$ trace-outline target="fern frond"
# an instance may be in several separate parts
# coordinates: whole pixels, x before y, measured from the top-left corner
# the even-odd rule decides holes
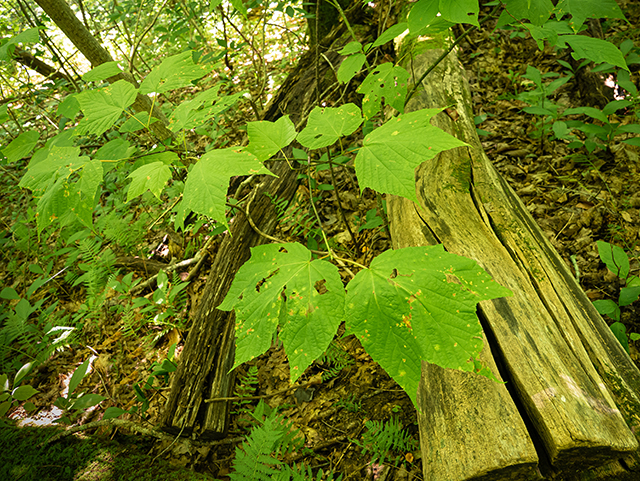
[[[234,392],[235,396],[242,397],[249,397],[255,392],[258,381],[258,370],[257,366],[253,365],[249,367],[247,372],[238,376],[236,380],[238,382]],[[232,413],[236,414],[247,411],[245,405],[250,403],[250,400],[242,400],[235,403],[238,409]]]
[[[98,228],[101,228],[106,240],[110,242],[128,254],[133,253],[142,243],[145,233],[145,225],[146,219],[143,218],[133,221],[133,214],[123,215],[120,211],[114,210],[100,217],[97,223]]]
[[[234,468],[234,472],[229,475],[231,479],[237,481],[268,481],[280,471],[275,468],[284,464],[273,455],[279,450],[283,436],[282,425],[279,419],[275,418],[267,418],[263,425],[254,427],[246,441],[240,446],[236,448],[236,457],[233,464]]]
[[[338,376],[340,372],[343,369],[353,364],[354,362],[353,358],[334,340],[332,340],[327,349],[318,359],[316,362],[329,365],[330,366],[323,371],[322,376],[323,382],[326,382],[331,379]]]
[[[5,324],[0,331],[0,336],[3,344],[8,345],[17,339],[28,333],[28,326],[27,319],[12,313],[6,316]]]
[[[300,448],[303,442],[298,430],[294,430],[289,423],[284,421],[277,413],[275,409],[271,410],[262,400],[256,408],[252,416],[261,423],[253,427],[246,441],[236,448],[236,457],[233,464],[234,472],[230,474],[230,478],[235,481],[266,481],[276,479],[284,479],[288,481],[287,468],[278,456]],[[263,418],[263,413],[268,412],[267,416]]]
[[[394,452],[398,453],[414,451],[417,446],[416,440],[403,430],[403,426],[401,422],[393,417],[389,422],[373,421],[366,421],[367,432],[364,433],[361,447],[363,447],[363,454],[370,453],[373,455],[373,462],[377,462],[383,465],[386,456]],[[394,465],[398,463],[399,455],[394,460]]]

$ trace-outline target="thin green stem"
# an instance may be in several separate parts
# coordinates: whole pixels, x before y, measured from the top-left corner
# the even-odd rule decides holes
[[[328,148],[326,149],[329,164],[331,177],[334,188],[336,195],[336,199],[341,216],[342,220],[346,227],[349,234],[355,243],[358,252],[361,252],[359,241],[353,233],[350,226],[343,209],[339,191],[334,171],[333,164],[331,157],[330,149]]]
[[[308,182],[309,189],[310,201],[312,207],[326,246],[328,251],[328,255],[333,259],[335,255],[332,251],[331,247],[329,245],[328,240],[324,231],[318,211],[317,211],[313,197],[311,182],[311,174],[310,163],[308,162],[307,178]]]

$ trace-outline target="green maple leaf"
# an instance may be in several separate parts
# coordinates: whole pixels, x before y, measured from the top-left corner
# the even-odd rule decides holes
[[[408,24],[404,22],[401,22],[390,27],[386,30],[375,40],[371,46],[373,48],[383,45],[388,42],[394,39],[405,32],[408,27]]]
[[[171,177],[171,171],[168,165],[161,161],[157,161],[142,166],[131,173],[128,177],[132,179],[127,194],[127,203],[133,198],[144,193],[149,190],[159,199],[165,185]]]
[[[129,142],[121,138],[117,138],[108,142],[98,149],[93,156],[94,159],[105,161],[106,164],[113,166],[120,161],[128,159],[135,153],[136,149],[135,147],[131,146]]]
[[[439,152],[468,144],[466,144],[431,124],[429,120],[443,109],[424,109],[395,117],[366,136],[355,160],[356,173],[361,189],[369,187],[379,192],[398,195],[417,202],[415,191],[415,169],[424,161],[432,158]]]
[[[201,93],[191,100],[182,102],[174,111],[170,118],[170,129],[174,132],[184,129],[192,129],[204,123],[216,115],[231,107],[242,96],[244,92],[239,92],[232,95],[219,97],[218,92],[221,84],[218,84],[213,87]]]
[[[158,119],[150,115],[150,113],[145,111],[137,113],[131,117],[125,122],[120,126],[119,131],[123,133],[134,132],[141,130],[158,121]]]
[[[109,78],[117,75],[121,73],[122,71],[117,62],[113,61],[109,61],[99,65],[83,75],[82,78],[87,82],[94,81],[98,81],[105,80]]]
[[[66,177],[76,170],[80,169],[90,158],[82,155],[80,147],[72,147],[52,145],[48,148],[42,149],[35,154],[43,152],[43,155],[34,155],[29,164],[27,171],[20,181],[19,186],[27,188],[33,191],[43,190],[50,182],[60,176]]]
[[[411,34],[414,35],[421,31],[425,27],[434,21],[439,11],[439,0],[418,0],[413,6],[408,16],[408,24]]]
[[[585,58],[596,63],[606,62],[617,66],[626,70],[629,70],[623,55],[621,51],[612,43],[601,39],[579,35],[564,35],[558,37],[559,46],[564,47],[564,41],[574,50],[573,57],[577,59],[581,59]]]
[[[35,43],[39,41],[39,30],[36,26],[35,28],[28,29],[13,37],[8,39],[0,48],[0,61],[7,61],[11,60],[16,45],[20,43]]]
[[[308,366],[326,350],[344,316],[344,303],[345,293],[337,268],[326,261],[311,259],[311,252],[298,243],[262,245],[251,249],[251,259],[240,268],[225,299],[218,309],[236,311],[236,350],[235,367],[262,354],[270,347],[276,328],[280,326],[278,335],[283,344],[289,360],[291,381],[295,382]]]
[[[383,97],[386,103],[400,112],[404,112],[404,104],[407,92],[407,83],[410,76],[408,72],[403,68],[389,63],[385,63],[376,67],[365,79],[357,90],[359,93],[364,94],[362,105],[364,116],[368,119],[374,116],[380,110]]]
[[[366,60],[366,56],[362,53],[356,53],[345,58],[341,63],[337,73],[337,80],[341,83],[346,83],[350,81],[362,68]]]
[[[625,19],[624,15],[620,8],[617,4],[615,0],[560,0],[555,8],[559,12],[571,13],[572,19],[571,25],[575,32],[579,31],[584,22],[588,18],[614,18]]]
[[[53,184],[48,186],[44,193],[37,202],[37,228],[38,236],[48,226],[60,218],[68,212],[78,199],[71,199],[70,188],[67,177],[59,177]]]
[[[161,64],[153,69],[140,85],[140,93],[144,95],[154,92],[161,93],[190,85],[192,81],[200,78],[207,74],[213,67],[211,66],[197,65],[193,62],[192,51],[185,51],[185,52],[172,56],[163,60]]]
[[[553,3],[549,0],[506,0],[506,8],[502,13],[498,21],[498,27],[505,25],[524,18],[529,19],[531,23],[537,26],[542,26],[549,18],[550,14],[554,9]]]
[[[20,181],[20,186],[28,188],[38,195],[42,194],[37,203],[37,230],[39,235],[43,229],[55,221],[70,213],[75,215],[81,222],[90,227],[92,223],[92,217],[97,189],[103,178],[103,169],[101,161],[80,155],[81,151],[79,147],[58,146],[54,143],[48,144],[48,148],[41,149],[42,155],[34,155],[29,165],[27,172]],[[62,137],[59,143],[64,145],[65,141]]]
[[[129,83],[124,80],[119,80],[113,84],[96,90],[86,91],[79,94],[76,97],[85,116],[76,128],[76,134],[91,134],[100,135],[108,130],[120,117],[125,109],[131,105],[135,101],[137,93],[136,89]]]
[[[267,160],[279,151],[290,144],[296,137],[296,132],[295,127],[287,114],[274,122],[267,121],[251,122],[247,123],[247,129],[249,140],[249,144],[244,150],[253,154],[261,161]]]
[[[210,151],[202,156],[190,172],[185,184],[183,200],[181,206],[183,214],[188,209],[200,214],[206,215],[223,224],[228,225],[225,214],[226,196],[230,177],[240,175],[266,174],[273,175],[270,171],[263,166],[253,154],[232,148]],[[182,221],[177,217],[176,221],[178,225]]]
[[[31,152],[36,145],[39,139],[39,135],[37,131],[31,130],[22,133],[12,141],[9,144],[9,145],[0,151],[7,159],[7,163],[12,163],[25,157]]]
[[[440,12],[443,18],[453,23],[468,23],[479,27],[478,19],[479,7],[479,2],[476,0],[440,0]]]
[[[478,370],[475,361],[483,347],[482,330],[476,314],[476,304],[480,301],[510,295],[510,291],[497,284],[472,260],[445,252],[441,245],[407,248],[385,252],[374,259],[369,269],[360,271],[347,285],[346,320],[348,330],[356,334],[365,349],[407,393],[415,404],[423,360],[443,367],[469,371]]]
[[[72,198],[73,204],[71,210],[85,226],[91,227],[93,223],[93,213],[97,193],[97,189],[103,179],[104,173],[101,160],[93,159],[84,164],[80,173],[80,177],[77,182],[73,185],[73,190],[75,194]]]
[[[350,135],[361,125],[363,121],[360,109],[352,103],[349,103],[336,108],[329,107],[323,108],[319,107],[315,107],[310,114],[306,127],[298,134],[297,139],[302,145],[310,149],[319,149],[333,144],[342,136]]]

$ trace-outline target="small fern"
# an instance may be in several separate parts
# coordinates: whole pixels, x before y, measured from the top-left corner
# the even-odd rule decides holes
[[[113,266],[116,260],[112,251],[108,248],[101,253],[102,243],[99,239],[85,238],[78,241],[78,247],[83,262],[80,262],[78,266],[84,273],[73,282],[74,287],[83,283],[87,293],[87,305],[91,308],[99,306],[103,292],[108,280],[109,275],[113,273]]]
[[[408,433],[403,430],[403,426],[401,422],[395,418],[393,418],[387,422],[375,421],[366,421],[365,425],[367,429],[363,436],[362,442],[353,441],[360,446],[363,454],[372,454],[373,458],[372,463],[376,463],[383,464],[387,456],[393,453],[411,452],[417,448],[417,443]],[[401,456],[399,455],[395,457],[393,464],[397,466]]]
[[[252,396],[256,389],[258,382],[258,370],[257,366],[253,365],[249,367],[248,371],[237,378],[237,385],[235,391],[235,396],[242,397],[247,397]],[[237,408],[232,414],[237,414],[247,412],[247,405],[251,403],[251,400],[245,400],[237,401],[235,404]]]
[[[135,254],[139,254],[139,246],[143,244],[143,240],[146,233],[145,225],[149,221],[146,215],[139,219],[134,221],[132,213],[125,216],[123,212],[114,209],[108,213],[98,217],[96,223],[96,227],[99,232],[102,232],[106,241],[110,242],[123,251],[128,255]]]
[[[352,413],[356,413],[362,410],[362,402],[357,400],[355,394],[350,394],[347,398],[339,401],[336,404],[341,407]]]
[[[278,457],[282,455],[300,449],[303,443],[303,437],[297,429],[293,429],[289,423],[285,421],[278,415],[276,410],[269,407],[261,400],[252,415],[260,423],[252,428],[251,432],[243,444],[235,449],[236,457],[233,463],[234,472],[229,474],[230,480],[236,481],[334,481],[333,472],[324,472],[320,468],[314,477],[312,467],[304,465],[291,466],[285,465]],[[341,474],[335,481],[341,481]]]
[[[69,343],[69,336],[75,328],[65,326],[55,325],[51,322],[57,318],[55,313],[58,301],[43,309],[43,305],[46,299],[39,299],[32,307],[27,299],[21,299],[14,308],[6,309],[0,317],[0,372],[10,372],[20,367],[26,362],[31,362],[37,365],[48,359],[54,352],[62,350]]]
[[[345,351],[339,343],[334,340],[332,340],[327,349],[316,361],[319,364],[324,364],[328,367],[325,367],[322,373],[322,379],[324,383],[335,377],[337,377],[342,370],[352,365],[354,362],[353,358]]]
[[[290,204],[283,200],[278,200],[276,196],[269,196],[276,211],[278,221],[283,232],[288,232],[289,236],[294,237],[317,237],[321,235],[321,230],[318,226],[315,216],[311,211],[303,211],[303,206],[308,204],[299,193]]]
[[[301,447],[302,441],[298,430],[292,430],[291,425],[283,420],[274,409],[273,411],[261,400],[252,416],[260,423],[253,427],[246,441],[236,448],[236,457],[233,464],[235,470],[230,475],[231,480],[238,481],[269,481],[280,474],[283,462],[277,457]]]

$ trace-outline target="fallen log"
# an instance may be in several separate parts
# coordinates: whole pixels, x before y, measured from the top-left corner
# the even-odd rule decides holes
[[[615,473],[616,479],[638,479],[626,469],[637,465],[640,403],[640,374],[515,193],[496,171],[483,150],[475,130],[468,87],[454,51],[426,79],[406,110],[453,106],[452,115],[439,114],[433,123],[470,145],[448,151],[421,165],[416,172],[418,204],[395,196],[388,199],[393,248],[440,243],[450,252],[475,259],[496,281],[513,291],[514,296],[480,303],[478,313],[485,332],[485,347],[481,358],[506,384],[424,363],[418,398],[423,471],[425,480],[580,479],[602,479]],[[423,46],[420,53],[412,56],[410,69],[417,80],[443,52],[440,48],[428,49]],[[623,466],[617,460],[632,455]]]

